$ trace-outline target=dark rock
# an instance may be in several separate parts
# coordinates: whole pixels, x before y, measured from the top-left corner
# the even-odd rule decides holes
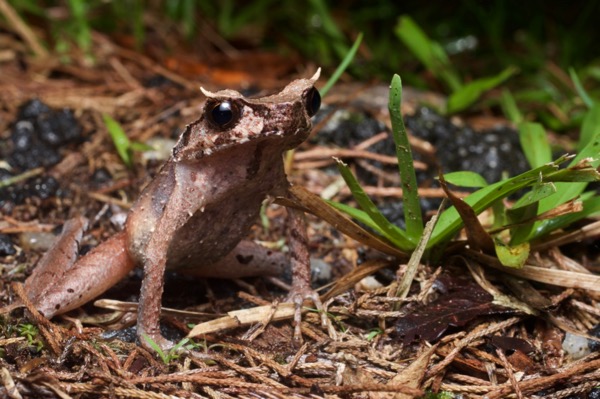
[[[13,255],[17,252],[9,236],[4,234],[0,234],[0,256],[6,256]]]

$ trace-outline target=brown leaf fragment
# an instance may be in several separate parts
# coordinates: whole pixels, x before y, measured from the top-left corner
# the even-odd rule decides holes
[[[420,306],[411,313],[397,321],[395,326],[396,335],[404,337],[403,341],[405,345],[411,342],[417,337],[430,342],[439,339],[449,327],[458,327],[463,326],[477,317],[495,314],[515,314],[513,310],[493,304],[493,296],[486,292],[474,282],[452,277],[446,274],[441,276],[436,282],[443,295],[429,304]]]
[[[520,351],[524,353],[530,353],[535,351],[535,347],[525,340],[520,338],[513,337],[499,336],[492,336],[490,339],[490,343],[497,348],[501,349],[505,351]]]
[[[486,253],[495,253],[495,248],[493,240],[481,224],[474,210],[464,201],[449,190],[442,174],[439,174],[439,180],[440,184],[446,194],[459,214],[464,224],[465,229],[470,247],[475,250],[480,250]]]
[[[324,220],[343,233],[367,246],[387,254],[395,256],[401,259],[405,259],[407,255],[382,238],[363,228],[332,207],[320,197],[312,193],[300,186],[290,186],[289,191],[291,198],[280,197],[276,198],[276,203],[311,213]]]
[[[564,335],[562,331],[558,328],[541,321],[536,323],[534,335],[538,337],[541,341],[540,345],[541,351],[544,355],[545,366],[551,369],[556,369],[562,366],[564,359],[564,353],[562,349],[562,342]]]
[[[525,372],[525,373],[529,374],[536,369],[535,364],[531,358],[526,354],[520,351],[521,350],[517,350],[507,357],[507,360],[516,370]]]
[[[511,276],[507,274],[500,274],[500,278],[502,281],[518,299],[535,309],[545,311],[550,309],[553,305],[549,298],[545,297],[526,280]]]

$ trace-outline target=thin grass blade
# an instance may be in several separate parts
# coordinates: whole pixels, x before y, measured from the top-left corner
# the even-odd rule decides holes
[[[393,136],[396,147],[396,152],[403,193],[404,211],[407,235],[413,245],[417,243],[423,231],[423,223],[421,210],[411,148],[401,112],[402,90],[402,85],[400,76],[396,74],[392,79],[390,90],[388,107],[391,119]]]

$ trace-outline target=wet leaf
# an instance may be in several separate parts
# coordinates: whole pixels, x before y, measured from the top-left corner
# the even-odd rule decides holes
[[[496,314],[510,314],[515,312],[492,303],[493,297],[474,282],[455,278],[448,275],[443,275],[435,282],[444,293],[437,299],[429,304],[420,306],[408,315],[399,319],[395,326],[396,334],[404,337],[403,341],[405,345],[411,342],[417,337],[430,342],[439,339],[449,327],[461,327],[478,317]]]

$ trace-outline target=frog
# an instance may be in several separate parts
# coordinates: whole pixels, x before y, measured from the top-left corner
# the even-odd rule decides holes
[[[247,98],[237,91],[230,89],[213,92],[200,88],[206,100],[198,119],[184,129],[172,150],[170,157],[141,193],[130,209],[123,229],[83,256],[78,256],[79,243],[88,225],[87,219],[80,217],[67,221],[56,244],[44,254],[25,283],[25,291],[30,301],[44,316],[49,318],[79,307],[100,295],[127,275],[136,267],[142,267],[143,273],[137,317],[137,336],[142,346],[151,347],[150,340],[166,350],[174,344],[161,335],[159,326],[165,271],[174,270],[202,277],[234,278],[255,275],[277,275],[289,264],[292,271],[292,284],[287,299],[295,304],[294,325],[294,339],[301,340],[301,306],[305,300],[310,300],[319,308],[323,308],[318,295],[310,286],[310,258],[305,218],[300,210],[287,208],[289,257],[245,239],[256,221],[265,198],[290,197],[289,184],[284,168],[283,153],[297,147],[307,139],[312,129],[311,119],[320,108],[321,98],[315,85],[320,75],[320,68],[312,77],[294,80],[277,94],[258,98]]]

